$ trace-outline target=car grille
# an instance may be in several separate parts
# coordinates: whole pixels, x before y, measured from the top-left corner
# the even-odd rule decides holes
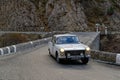
[[[65,51],[66,56],[68,54],[70,54],[72,56],[83,54],[85,53],[85,50],[74,50],[72,51]]]

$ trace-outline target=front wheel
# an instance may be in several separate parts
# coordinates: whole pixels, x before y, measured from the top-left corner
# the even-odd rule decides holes
[[[89,58],[83,58],[81,59],[82,63],[83,64],[87,64],[89,60]]]
[[[56,53],[56,60],[59,64],[61,61],[59,58],[58,53]]]
[[[48,49],[49,55],[52,56],[50,50],[51,49]]]

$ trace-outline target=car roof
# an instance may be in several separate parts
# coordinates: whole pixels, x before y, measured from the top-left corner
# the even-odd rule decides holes
[[[53,36],[57,37],[66,36],[75,36],[77,35],[69,34],[58,34]]]

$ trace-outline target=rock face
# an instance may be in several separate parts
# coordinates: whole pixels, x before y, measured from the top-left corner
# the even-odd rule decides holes
[[[100,22],[101,26],[101,29],[104,29],[104,26],[102,26],[103,25],[107,26],[109,30],[114,31],[120,31],[120,8],[120,1],[118,0],[0,0],[0,30],[23,31],[52,31],[50,30],[59,31],[95,31],[95,24]]]
[[[13,30],[18,31],[38,31],[43,24],[41,20],[38,16],[37,11],[37,9],[35,5],[32,1],[33,0],[1,0],[0,3],[1,8],[0,9],[0,26],[1,30],[10,30],[15,31]]]
[[[33,3],[28,0],[0,0],[0,7],[1,5],[0,12],[0,26],[1,30],[10,30],[25,31],[23,30],[28,31],[32,31],[30,30],[34,31],[37,31],[42,25],[40,18],[39,18],[37,13],[36,12],[36,8]]]
[[[84,14],[83,9],[79,1],[80,0],[48,0],[47,3],[43,9],[46,9],[46,12],[42,13],[46,15],[41,15],[41,6],[42,0],[3,0],[1,1],[0,2],[1,7],[0,10],[0,29],[3,30],[9,30],[26,31],[39,31],[41,26],[42,28],[44,25],[46,29],[48,25],[48,29],[57,30],[62,31],[60,30],[67,31],[65,30],[78,31],[83,30],[88,27],[85,20],[86,18]],[[46,21],[41,18],[45,18],[41,16],[46,16]],[[39,3],[38,4],[36,3],[35,2],[35,1]]]
[[[52,26],[52,30],[63,31],[81,31],[86,29],[87,28],[86,21],[86,16],[84,15],[83,8],[80,3],[80,0],[49,0],[46,6],[46,15],[48,18],[48,25],[51,29]]]
[[[120,1],[118,0],[82,0],[82,1],[81,3],[84,8],[84,12],[87,18],[88,23],[87,23],[89,27],[89,28],[93,28],[90,30],[94,29],[96,23],[98,23],[102,26],[99,27],[102,28],[99,30],[104,30],[105,26],[108,27],[109,32],[110,31],[120,31],[120,26],[119,28],[120,24],[119,25],[120,21]]]

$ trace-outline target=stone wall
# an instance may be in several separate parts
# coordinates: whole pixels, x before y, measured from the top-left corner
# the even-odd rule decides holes
[[[113,53],[101,51],[94,50],[92,51],[91,52],[91,57],[94,59],[105,61],[111,62],[115,63],[116,61],[116,53]]]
[[[120,65],[120,53],[114,53],[101,51],[96,50],[92,50],[91,53],[91,58],[93,59],[102,61],[114,64],[116,64]]]

